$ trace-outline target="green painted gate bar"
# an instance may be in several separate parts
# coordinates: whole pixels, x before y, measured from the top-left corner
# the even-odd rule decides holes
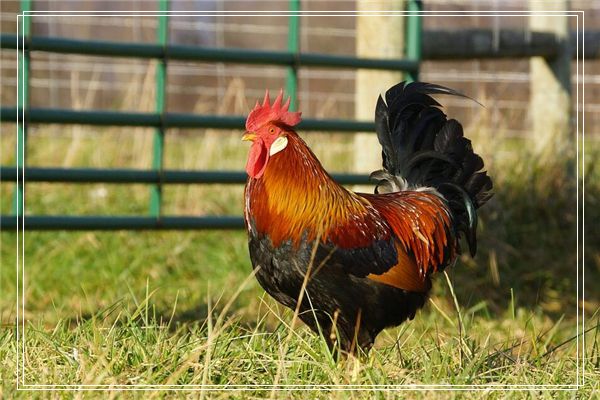
[[[129,43],[105,41],[70,39],[57,37],[30,37],[25,44],[25,48],[31,51],[40,51],[57,53],[130,58],[155,59],[165,57],[171,60],[237,63],[242,64],[291,66],[296,64],[303,67],[322,67],[326,68],[367,69],[403,71],[419,70],[419,62],[415,60],[403,59],[381,59],[363,58],[315,53],[299,53],[295,55],[287,51],[261,50],[253,50],[237,48],[212,48],[170,44],[166,47],[148,43]],[[0,48],[16,50],[19,37],[14,34],[0,34]]]
[[[395,71],[411,71],[419,69],[419,61],[404,59],[397,60],[389,59],[364,58],[316,53],[303,53],[293,54],[288,51],[268,50],[253,50],[234,48],[201,47],[170,44],[166,47],[148,43],[130,43],[90,40],[70,39],[58,37],[31,37],[25,43],[25,48],[31,51],[42,51],[65,54],[78,54],[82,55],[150,59],[165,57],[170,60],[218,62],[226,62],[239,64],[292,66],[296,64],[303,67],[345,68],[350,69],[362,68]],[[3,32],[0,36],[0,48],[15,50],[19,39],[17,35]]]
[[[422,44],[422,19],[420,13],[423,9],[421,0],[408,0],[407,5],[407,10],[410,14],[407,16],[406,23],[406,52],[405,56],[410,60],[413,60],[419,62],[421,60]],[[405,79],[410,82],[418,81],[418,69],[407,71]]]
[[[17,72],[18,79],[17,98],[17,107],[22,110],[28,107],[29,103],[29,82],[30,60],[30,54],[28,50],[23,49],[18,55],[18,63],[20,71]],[[26,165],[27,129],[26,121],[21,121],[17,128],[17,158],[17,169],[21,169]],[[24,191],[23,182],[18,178],[13,195],[12,213],[21,216],[24,212]],[[31,0],[21,0],[21,10],[23,14],[21,29],[21,36],[26,39],[30,36],[31,30],[31,18],[27,13],[31,8]]]
[[[167,61],[165,56],[158,59],[156,67],[155,111],[160,117],[161,124],[155,130],[153,138],[153,149],[152,168],[162,172],[163,164],[163,160],[165,136],[165,132],[164,117],[166,109],[165,105],[166,99]],[[157,41],[160,46],[166,47],[168,43],[168,16],[169,4],[168,0],[158,0],[158,9],[160,13],[158,17]],[[150,215],[156,217],[161,216],[162,200],[162,182],[151,185],[150,198]]]
[[[300,28],[300,20],[299,16],[300,6],[300,0],[289,0],[289,9],[290,13],[288,27],[288,51],[294,55],[294,59],[296,60],[299,52]],[[290,96],[290,110],[295,111],[297,106],[298,96],[298,64],[295,62],[289,67],[288,67],[286,79],[286,87],[287,95]]]
[[[239,216],[205,216],[199,217],[177,216],[164,216],[160,218],[132,216],[24,216],[24,225],[26,230],[144,230],[200,230],[204,229],[223,230],[240,229],[244,227],[243,218]],[[16,216],[2,216],[2,229],[15,230],[20,218]]]
[[[163,170],[150,170],[111,168],[106,169],[88,168],[70,168],[26,167],[25,172],[28,182],[53,182],[76,183],[115,183],[128,184],[135,183],[156,184],[160,183],[165,184],[245,184],[247,177],[245,171]],[[364,174],[335,174],[331,176],[340,184],[352,185],[369,183],[369,176]],[[0,175],[7,180],[17,180],[17,169],[13,167],[0,167]]]
[[[13,215],[0,215],[0,229],[15,229],[22,216],[26,230],[95,230],[238,229],[243,227],[243,218],[238,216],[162,216],[162,185],[167,184],[243,184],[247,178],[244,171],[197,171],[163,170],[163,159],[165,138],[168,128],[178,127],[195,128],[243,129],[245,117],[168,113],[166,102],[167,64],[169,59],[195,61],[227,62],[286,66],[286,90],[291,99],[291,108],[296,110],[298,98],[298,72],[300,67],[321,67],[405,71],[408,80],[417,80],[421,56],[421,0],[408,0],[406,28],[406,59],[390,60],[373,59],[300,52],[300,0],[289,0],[288,42],[287,51],[271,51],[225,48],[214,48],[174,45],[168,43],[169,0],[158,0],[158,22],[156,44],[114,42],[45,37],[31,37],[31,0],[21,0],[21,9],[24,14],[19,34],[0,34],[0,48],[18,50],[20,68],[17,107],[0,107],[0,121],[5,122],[18,122],[17,139],[17,166],[0,166],[0,175],[6,180],[18,180],[24,167],[24,180],[30,182],[97,183],[122,184],[142,183],[150,185],[150,216],[24,216],[23,187],[17,182],[13,198]],[[31,51],[40,51],[69,54],[157,59],[155,113],[147,113],[89,110],[80,111],[44,108],[29,108],[29,72]],[[75,124],[107,126],[138,126],[154,128],[152,165],[150,170],[124,169],[61,168],[27,167],[25,158],[28,123]],[[375,125],[371,122],[329,119],[319,120],[307,118],[298,127],[303,130],[347,132],[372,131]],[[333,178],[341,184],[366,184],[370,177],[360,174],[332,174]]]
[[[63,109],[31,108],[26,112],[28,123],[62,124],[71,124],[105,126],[131,126],[144,127],[189,128],[243,129],[245,117],[241,116],[198,115],[175,113],[165,113],[162,117],[154,113],[119,112],[95,110],[75,110]],[[373,131],[375,123],[363,121],[355,121],[335,119],[316,119],[306,118],[297,126],[304,131],[327,131],[346,132]],[[22,119],[16,107],[2,107],[0,111],[0,122],[14,122]]]

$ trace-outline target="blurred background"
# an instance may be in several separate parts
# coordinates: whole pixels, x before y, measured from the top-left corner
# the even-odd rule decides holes
[[[565,84],[573,94],[563,111],[544,107],[543,89],[533,93],[534,78],[552,63],[523,56],[465,56],[444,54],[445,35],[482,31],[492,40],[488,52],[500,52],[507,48],[501,32],[514,31],[523,54],[530,51],[532,19],[526,15],[470,15],[463,11],[523,11],[543,6],[544,2],[502,0],[424,0],[424,11],[457,11],[451,15],[427,14],[422,19],[423,36],[420,80],[440,84],[461,91],[484,105],[462,98],[440,97],[448,115],[461,121],[477,152],[481,153],[495,185],[495,197],[481,212],[479,253],[475,259],[464,256],[452,273],[460,300],[467,306],[480,305],[491,314],[500,313],[516,297],[519,306],[541,313],[543,319],[574,318],[577,307],[592,315],[599,307],[597,281],[600,276],[600,236],[594,222],[600,218],[597,156],[600,152],[600,54],[598,50],[600,23],[600,2],[590,1],[557,2],[569,9],[585,11],[586,42],[585,91],[580,90],[579,114],[575,114],[577,64],[572,60]],[[200,318],[210,284],[216,293],[237,286],[250,271],[243,231],[101,232],[27,231],[26,242],[28,318],[51,321],[92,313],[131,292],[142,292],[147,283],[161,288],[155,302],[160,310],[169,310],[175,298],[180,295],[181,320]],[[30,56],[30,107],[152,113],[155,109],[157,60],[34,52]],[[151,169],[154,128],[29,123],[26,150],[28,167]],[[167,66],[166,111],[199,115],[244,116],[267,87],[273,92],[286,86],[287,67],[169,60]],[[288,49],[288,16],[232,14],[245,9],[288,11],[288,1],[170,1],[171,10],[205,12],[203,16],[177,15],[169,18],[168,44],[178,45],[284,51]],[[377,94],[392,82],[402,80],[402,74],[301,66],[298,72],[298,108],[305,118],[371,121]],[[405,50],[393,27],[404,24],[402,17],[304,16],[300,18],[299,52],[395,59]],[[151,193],[147,185],[91,183],[27,183],[25,215],[147,215]],[[163,168],[180,170],[243,171],[247,148],[240,143],[241,129],[169,128],[165,138]],[[51,16],[36,14],[31,17],[31,36],[156,44],[157,16]],[[163,187],[163,215],[241,215],[243,184],[171,185]],[[365,152],[378,159],[380,149],[363,146],[358,138],[343,132],[301,132],[329,172],[367,173],[378,166],[359,161]],[[33,11],[157,11],[156,1],[51,1],[32,1]],[[3,46],[1,53],[1,107],[16,107],[17,51]],[[17,124],[3,120],[0,142],[2,167],[16,165]],[[351,1],[301,1],[301,11],[352,10],[366,5]],[[15,34],[20,1],[1,1],[1,33]],[[576,277],[578,245],[586,261],[586,300],[578,302]],[[13,269],[3,268],[2,309],[14,303]],[[2,230],[2,257],[4,265],[14,265],[15,234]],[[14,182],[1,180],[2,215],[10,215],[15,188]],[[586,245],[577,242],[577,195],[580,209],[586,204]],[[535,121],[556,120],[555,114],[565,116],[562,127],[541,131]],[[251,316],[253,299],[260,291],[257,285],[237,305]],[[586,150],[586,191],[581,191],[583,169],[575,147]],[[403,1],[367,2],[380,9],[403,9]],[[568,17],[566,40],[575,40],[576,17]],[[574,125],[585,116],[585,141]],[[552,91],[548,91],[547,104],[557,104]],[[437,287],[437,295],[444,297],[445,288]]]

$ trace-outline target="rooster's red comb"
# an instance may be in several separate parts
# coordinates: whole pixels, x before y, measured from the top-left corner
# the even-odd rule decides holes
[[[296,126],[301,120],[301,112],[289,112],[290,98],[282,105],[283,95],[283,90],[280,90],[279,94],[272,105],[270,103],[269,92],[267,89],[262,105],[257,102],[255,106],[248,115],[246,122],[246,129],[249,131],[254,131],[270,121],[279,122],[289,126]]]

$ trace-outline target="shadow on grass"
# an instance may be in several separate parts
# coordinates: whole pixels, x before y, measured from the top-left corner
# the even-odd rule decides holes
[[[213,306],[209,322],[209,305],[205,303],[199,305],[195,307],[182,310],[178,310],[160,309],[150,303],[148,314],[136,312],[126,312],[117,316],[115,311],[124,310],[121,301],[106,309],[100,310],[96,313],[89,313],[65,319],[66,325],[72,328],[83,326],[96,321],[108,323],[117,327],[134,326],[141,328],[154,325],[166,328],[171,332],[175,332],[183,326],[187,326],[191,328],[196,326],[203,330],[205,326],[214,325],[216,321],[220,319],[221,323],[229,321],[235,321],[235,325],[242,329],[250,331],[256,328],[256,321],[243,318],[239,318],[236,308],[233,307],[224,312],[222,308]],[[111,319],[116,317],[116,321]]]

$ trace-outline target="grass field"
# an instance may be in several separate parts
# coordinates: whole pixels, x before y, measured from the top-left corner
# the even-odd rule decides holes
[[[520,391],[433,391],[404,393],[412,398],[590,398],[600,393],[600,346],[598,281],[600,277],[600,236],[592,223],[600,218],[600,173],[597,162],[600,146],[594,141],[587,143],[586,191],[581,203],[586,205],[586,300],[576,300],[576,193],[574,156],[551,149],[542,155],[529,150],[530,141],[504,140],[481,132],[474,140],[475,149],[481,149],[495,183],[496,196],[481,212],[479,252],[475,259],[463,256],[454,268],[436,278],[432,299],[413,321],[382,333],[369,356],[334,361],[324,342],[298,323],[292,329],[292,313],[267,297],[252,276],[244,232],[27,232],[25,236],[25,366],[22,374],[27,384],[111,385],[108,394],[114,397],[163,397],[169,391],[125,392],[123,385],[197,385],[195,392],[180,392],[181,396],[220,398],[239,397],[310,398],[396,398],[398,393],[373,389],[350,391],[348,385],[572,385],[584,378],[586,383],[578,392],[526,387]],[[115,129],[41,127],[32,128],[27,156],[29,165],[149,168],[152,131],[139,130],[131,134]],[[34,214],[142,214],[148,212],[147,186],[32,184],[27,187],[27,212]],[[166,168],[241,170],[244,164],[246,147],[239,144],[239,132],[174,132],[167,138]],[[0,286],[0,346],[2,398],[48,396],[41,392],[15,392],[16,351],[15,328],[16,234],[2,231]],[[165,214],[240,214],[242,186],[174,186],[165,189]],[[307,137],[328,170],[349,171],[353,157],[347,135]],[[14,135],[9,132],[1,137],[2,165],[13,164]],[[9,212],[13,185],[2,181],[0,202],[3,214]],[[587,332],[578,336],[577,308],[585,318]],[[207,384],[231,386],[231,391],[199,389]],[[317,389],[318,385],[346,385],[343,390]],[[284,385],[308,385],[308,394]],[[93,391],[89,397],[106,397],[107,393]],[[235,385],[254,385],[244,392]],[[577,359],[586,356],[585,368]],[[71,396],[57,391],[56,397]]]

